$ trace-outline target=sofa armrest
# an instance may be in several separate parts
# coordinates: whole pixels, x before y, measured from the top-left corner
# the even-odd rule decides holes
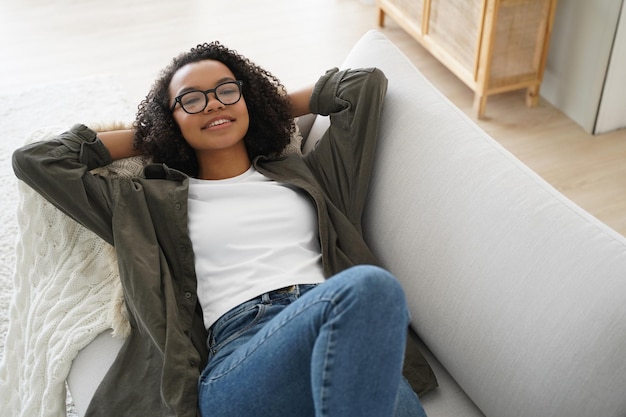
[[[484,414],[496,416],[590,416],[621,417],[626,415],[626,302],[626,239],[575,205],[497,143],[431,85],[395,46],[377,31],[367,33],[352,50],[343,67],[378,67],[384,71],[390,81],[383,111],[377,155],[363,229],[372,249],[405,287],[415,329],[431,351]]]

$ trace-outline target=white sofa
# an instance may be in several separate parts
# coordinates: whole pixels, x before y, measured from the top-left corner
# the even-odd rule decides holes
[[[384,264],[403,282],[409,301],[414,327],[425,344],[424,351],[437,376],[440,387],[421,398],[429,417],[472,416],[507,417],[521,416],[626,417],[626,240],[567,199],[494,141],[435,89],[394,45],[378,32],[370,31],[354,46],[343,67],[380,67],[390,79],[374,176],[365,222],[365,232]],[[103,333],[76,357],[68,381],[79,414],[84,413],[90,397],[122,342]],[[310,147],[328,123],[325,118],[302,118],[300,128],[307,140],[305,148]]]

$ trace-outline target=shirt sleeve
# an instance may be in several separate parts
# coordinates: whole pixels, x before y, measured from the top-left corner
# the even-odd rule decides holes
[[[330,126],[314,149],[305,158],[308,164],[333,202],[345,213],[353,224],[360,230],[362,215],[370,181],[375,153],[379,126],[384,99],[387,89],[387,79],[381,70],[374,68],[341,70],[333,69],[327,72],[315,85],[311,99],[310,106],[313,113],[330,116]]]
[[[34,143],[16,150],[13,155],[13,167],[15,175],[47,200],[69,216],[98,235],[109,243],[113,245],[112,220],[112,189],[110,181],[103,177],[91,174],[90,170],[110,164],[112,160],[108,151],[95,132],[83,125],[75,125],[72,129],[49,141]]]

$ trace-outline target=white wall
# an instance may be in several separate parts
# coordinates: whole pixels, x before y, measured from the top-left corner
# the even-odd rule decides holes
[[[619,22],[612,54],[611,57],[604,90],[601,101],[600,108],[596,125],[595,133],[605,133],[620,128],[626,127],[626,5],[623,5]]]
[[[556,13],[544,78],[541,88],[542,96],[589,132],[594,132],[607,71],[623,0],[559,0]]]

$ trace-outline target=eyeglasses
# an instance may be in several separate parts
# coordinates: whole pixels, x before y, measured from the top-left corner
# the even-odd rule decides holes
[[[242,93],[241,91],[243,82],[239,80],[234,81],[229,81],[219,84],[215,88],[206,90],[192,90],[184,93],[176,97],[173,105],[171,111],[175,109],[177,103],[179,103],[184,111],[189,114],[195,114],[204,111],[209,101],[208,94],[213,93],[216,99],[221,103],[225,105],[232,105],[236,103],[241,99]]]

